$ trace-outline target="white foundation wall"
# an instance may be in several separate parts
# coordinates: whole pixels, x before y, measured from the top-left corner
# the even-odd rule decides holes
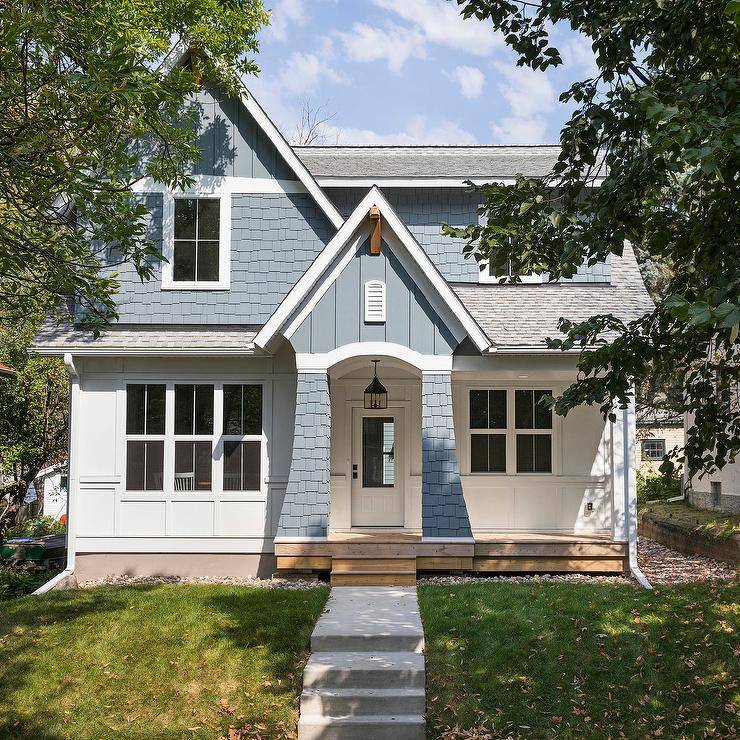
[[[622,461],[615,458],[614,433],[613,425],[603,419],[598,407],[579,407],[564,418],[553,413],[553,445],[552,474],[509,474],[470,473],[469,390],[474,389],[497,388],[512,391],[519,389],[548,389],[556,395],[569,385],[575,377],[575,358],[567,356],[494,356],[480,358],[456,357],[453,373],[453,408],[458,456],[465,499],[473,534],[491,532],[542,531],[611,536],[619,539],[614,523],[619,524],[618,507],[622,491],[615,491],[614,469]],[[507,445],[510,458],[509,470],[513,469],[515,456],[513,435],[509,435]]]
[[[74,538],[76,553],[207,553],[270,554],[290,469],[295,405],[296,374],[291,355],[287,352],[271,358],[75,358],[80,390],[73,396],[72,446],[76,453],[70,483],[73,499],[70,532]],[[261,383],[263,387],[263,447],[259,492],[223,491],[220,455],[214,455],[212,491],[174,491],[167,481],[168,441],[165,445],[165,491],[130,492],[125,490],[125,389],[127,383],[213,383],[216,387],[215,430],[220,429],[219,388],[222,383]]]

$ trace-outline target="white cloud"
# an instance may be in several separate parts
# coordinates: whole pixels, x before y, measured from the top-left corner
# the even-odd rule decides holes
[[[343,145],[408,145],[435,144],[442,145],[446,144],[473,145],[477,143],[476,137],[464,129],[456,121],[444,120],[432,124],[423,116],[415,116],[401,131],[382,133],[373,130],[349,127],[333,126],[328,126],[328,139]]]
[[[423,36],[417,31],[404,28],[394,24],[388,24],[384,27],[377,27],[358,22],[353,25],[351,32],[337,32],[337,36],[341,39],[347,58],[357,62],[371,62],[381,60],[386,60],[390,70],[395,73],[399,73],[406,61],[411,57],[425,58],[426,54]]]
[[[556,92],[545,73],[525,67],[518,67],[508,64],[498,62],[493,65],[503,78],[503,83],[498,86],[500,90],[515,116],[526,117],[552,110],[556,103]]]
[[[531,144],[544,143],[547,129],[547,121],[545,115],[556,107],[556,92],[545,73],[527,68],[497,62],[492,65],[502,77],[498,87],[500,93],[510,109],[509,114],[491,123],[491,131],[496,143],[515,144]]]
[[[285,91],[295,94],[306,94],[316,91],[323,80],[327,80],[334,83],[344,82],[344,78],[330,64],[332,53],[330,49],[317,54],[311,53],[293,52],[286,60],[278,76],[277,83]]]
[[[598,67],[596,63],[596,58],[591,47],[592,43],[590,39],[580,35],[568,39],[565,43],[559,43],[558,47],[561,52],[565,68],[571,69],[579,68],[580,72],[588,77],[595,77],[598,73]]]
[[[423,35],[426,41],[480,56],[487,56],[497,47],[501,46],[503,42],[501,36],[494,32],[490,23],[472,18],[465,20],[460,15],[460,9],[455,3],[444,0],[373,0],[374,4],[382,9],[390,11],[413,24]]]
[[[285,41],[287,37],[287,29],[289,25],[293,24],[301,26],[306,23],[307,17],[304,4],[304,0],[274,0],[271,9],[270,24],[267,30],[267,35],[280,41]]]
[[[478,68],[465,65],[459,65],[452,72],[446,73],[449,78],[458,84],[461,94],[468,99],[474,99],[479,97],[482,93],[485,82],[485,76]]]
[[[547,123],[543,117],[537,116],[526,118],[513,116],[503,118],[500,122],[492,123],[491,130],[494,141],[501,144],[536,144],[547,143],[545,138]]]

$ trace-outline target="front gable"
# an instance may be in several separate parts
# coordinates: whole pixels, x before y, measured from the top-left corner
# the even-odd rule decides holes
[[[328,285],[326,291],[295,329],[287,328],[286,333],[297,353],[326,353],[344,345],[360,342],[386,342],[401,345],[424,355],[450,355],[466,335],[459,325],[449,326],[432,306],[421,287],[417,284],[385,240],[379,255],[371,255],[369,239],[365,239],[356,249],[353,257],[344,267],[336,279]],[[383,287],[384,312],[383,321],[366,320],[365,309],[366,284],[374,282]]]
[[[255,344],[265,350],[280,333],[289,339],[299,353],[323,353],[357,342],[392,343],[426,355],[450,355],[461,341],[469,336],[479,351],[487,350],[491,343],[397,215],[378,188],[373,187],[362,200],[335,236],[301,278],[255,338]],[[386,301],[386,321],[367,320],[363,314],[366,282],[376,280],[384,286]],[[371,229],[369,213],[371,207],[379,211],[382,225],[382,245],[379,256],[370,254],[367,244]]]

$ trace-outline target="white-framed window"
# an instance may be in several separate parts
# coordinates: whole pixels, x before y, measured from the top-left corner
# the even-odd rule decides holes
[[[545,396],[552,395],[552,390],[530,389],[518,389],[514,391],[515,397],[516,473],[552,473],[553,445],[552,426],[552,411],[544,406],[540,400]]]
[[[237,382],[210,383],[176,382],[130,383],[125,386],[126,419],[125,436],[125,491],[137,493],[158,491],[169,494],[197,496],[218,491],[229,493],[260,492],[266,463],[266,439],[263,426],[264,386],[262,382],[241,383]]]
[[[263,406],[263,389],[261,384],[224,384],[223,389],[223,491],[251,491],[260,489],[262,452]]]
[[[164,491],[164,456],[166,400],[166,385],[157,383],[153,384],[136,383],[126,385],[126,478],[125,482],[126,490],[133,491]]]
[[[174,469],[172,485],[175,491],[211,491],[213,475],[214,425],[214,386],[210,384],[178,384],[174,384]]]
[[[666,439],[647,439],[642,441],[642,460],[661,460],[666,453]]]
[[[227,193],[165,193],[163,197],[163,254],[166,260],[162,265],[162,289],[183,289],[206,290],[228,289],[230,285],[230,241],[231,195]]]
[[[551,389],[471,388],[468,392],[468,466],[471,474],[553,474],[554,449],[552,412],[541,404],[542,396],[552,395]]]
[[[497,274],[492,271],[492,267],[490,263],[480,266],[479,279],[479,283],[500,283],[503,278],[509,278],[517,274],[521,283],[534,284],[538,284],[542,282],[542,276],[538,273],[523,274],[515,272],[510,260],[507,264],[507,270],[505,274]]]

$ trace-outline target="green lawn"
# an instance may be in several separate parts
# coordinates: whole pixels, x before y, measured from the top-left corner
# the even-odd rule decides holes
[[[657,588],[651,592],[627,585],[558,583],[544,584],[473,583],[460,586],[420,586],[419,591],[427,645],[428,736],[436,738],[520,737],[525,738],[564,737],[630,738],[737,737],[740,702],[739,674],[740,652],[737,586],[701,584]]]
[[[216,738],[231,726],[247,729],[237,737],[294,737],[303,663],[308,654],[310,634],[328,596],[327,587],[304,591],[208,585],[113,587],[61,592],[3,602],[0,611],[0,737],[45,740],[93,738]]]

